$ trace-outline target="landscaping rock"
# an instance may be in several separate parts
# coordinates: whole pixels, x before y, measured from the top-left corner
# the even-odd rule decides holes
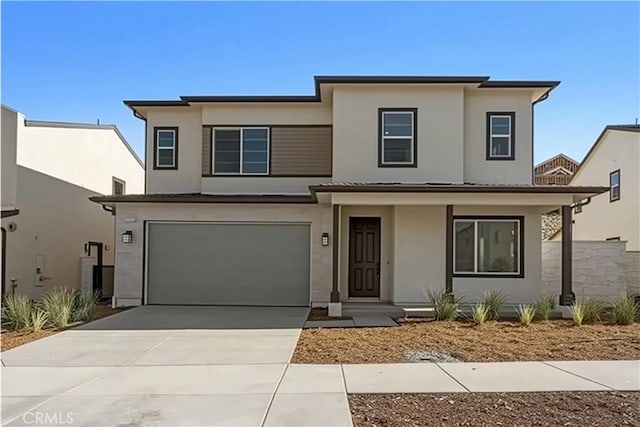
[[[408,362],[423,363],[449,363],[462,362],[458,359],[445,352],[441,352],[430,350],[407,350],[404,355]]]

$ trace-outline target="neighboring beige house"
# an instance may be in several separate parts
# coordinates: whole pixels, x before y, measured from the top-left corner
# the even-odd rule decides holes
[[[505,291],[510,303],[528,302],[541,294],[541,214],[562,207],[566,216],[572,203],[608,190],[604,187],[533,186],[533,108],[559,83],[543,81],[494,81],[486,77],[449,77],[329,76],[315,78],[316,94],[308,96],[185,96],[173,101],[124,101],[146,124],[146,190],[144,194],[91,198],[116,211],[116,264],[114,305],[167,304],[196,304],[328,306],[332,315],[340,314],[341,302],[384,302],[399,305],[424,304],[426,289],[446,289],[465,296],[468,301],[477,301],[487,289]],[[562,305],[572,302],[570,241],[564,245],[562,289],[557,289]]]
[[[610,187],[610,192],[586,200],[582,205],[574,208],[573,240],[580,241],[622,240],[626,242],[627,260],[627,290],[630,295],[640,295],[640,125],[609,125],[604,129],[588,152],[570,183],[577,186],[606,185]],[[550,240],[560,240],[562,234],[558,232]]]
[[[114,219],[112,214],[89,200],[90,196],[111,194],[139,193],[144,191],[144,166],[115,126],[37,121],[27,120],[23,114],[2,105],[2,208],[3,252],[3,289],[5,293],[17,292],[35,299],[57,286],[92,289],[93,285],[93,264],[113,265]],[[109,281],[108,272],[105,267],[105,287]],[[4,213],[19,211],[18,215],[10,216]]]

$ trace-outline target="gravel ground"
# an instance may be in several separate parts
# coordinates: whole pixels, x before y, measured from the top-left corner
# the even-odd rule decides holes
[[[606,427],[640,425],[640,393],[600,392],[545,392],[543,393],[484,393],[377,395],[350,395],[349,400],[354,427],[397,427],[452,426],[598,426]]]
[[[302,331],[293,358],[293,363],[398,363],[407,362],[406,351],[428,351],[445,352],[457,359],[468,362],[560,360],[627,360],[640,358],[640,324],[625,326],[602,324],[575,326],[569,320],[554,320],[547,322],[537,322],[528,327],[523,327],[515,322],[505,321],[491,322],[479,327],[467,322],[439,322],[431,321],[410,323],[391,328],[361,328],[307,329]]]
[[[5,351],[18,346],[50,336],[58,333],[66,329],[45,329],[37,332],[29,331],[16,331],[6,330],[2,329],[0,337],[0,351]],[[127,308],[121,308],[113,309],[108,305],[98,305],[96,320],[105,317],[124,311]],[[72,326],[78,326],[77,324]]]

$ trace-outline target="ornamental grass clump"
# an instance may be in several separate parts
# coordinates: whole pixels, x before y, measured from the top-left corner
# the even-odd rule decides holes
[[[582,325],[585,317],[585,305],[581,302],[575,302],[569,309],[571,314],[574,325],[578,326]]]
[[[619,325],[630,325],[634,323],[638,315],[640,308],[638,304],[633,297],[619,296],[613,303],[611,307],[611,311],[613,323]]]
[[[516,310],[517,315],[521,325],[525,326],[529,326],[535,317],[536,311],[535,306],[527,304],[525,305],[519,305]]]
[[[482,325],[486,322],[488,315],[488,308],[482,303],[478,304],[476,304],[472,309],[472,316],[473,320],[476,325]]]
[[[538,298],[534,302],[534,306],[536,313],[535,319],[547,321],[550,320],[552,311],[555,307],[555,297],[551,296],[543,296]]]
[[[10,329],[17,330],[21,330],[29,327],[31,320],[31,314],[34,307],[27,296],[18,294],[5,296],[2,311],[2,322],[7,325]]]
[[[595,298],[587,298],[582,301],[582,305],[584,306],[584,316],[583,323],[593,323],[601,320],[602,315],[606,312],[607,305],[603,300]]]
[[[97,306],[99,297],[98,292],[82,291],[76,293],[75,303],[73,309],[71,320],[75,322],[86,322],[94,320],[97,314]]]
[[[43,310],[47,313],[49,324],[56,328],[64,328],[68,326],[75,308],[76,306],[77,292],[66,288],[57,288],[42,299],[41,306]]]
[[[501,308],[506,301],[506,297],[503,292],[499,291],[492,291],[486,292],[485,290],[483,301],[484,306],[487,308],[487,320],[499,320],[499,313]]]
[[[48,314],[42,309],[38,307],[34,307],[31,313],[30,323],[29,327],[32,331],[36,332],[41,330],[47,326],[48,322]]]
[[[458,317],[459,303],[453,293],[448,293],[444,291],[438,291],[428,290],[426,295],[429,302],[433,307],[436,320],[443,320],[450,321],[454,320]]]

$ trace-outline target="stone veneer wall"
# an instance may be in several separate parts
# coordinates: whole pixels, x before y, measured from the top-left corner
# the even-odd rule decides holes
[[[626,251],[626,268],[627,290],[627,295],[632,296],[640,295],[640,251]]]
[[[627,264],[626,241],[573,241],[573,290],[578,300],[590,297],[601,298],[608,301],[612,301],[618,296],[627,294],[629,289]],[[561,241],[542,241],[542,285],[543,293],[556,296],[560,294],[561,262]],[[640,256],[636,259],[640,262]]]

